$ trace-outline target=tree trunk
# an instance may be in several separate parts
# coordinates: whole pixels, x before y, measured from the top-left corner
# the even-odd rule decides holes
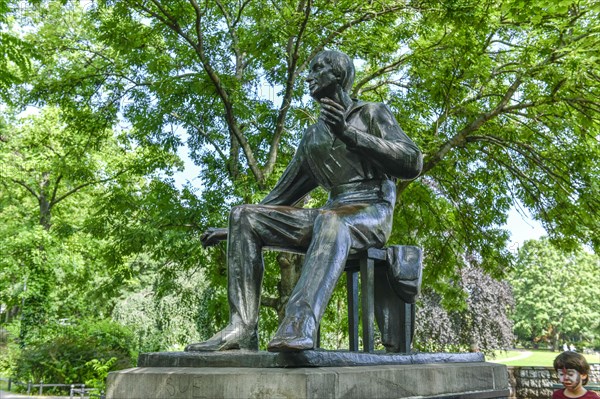
[[[48,264],[44,246],[40,245],[37,249],[39,255],[32,253],[28,263],[29,272],[26,289],[24,290],[21,314],[20,341],[21,348],[25,346],[32,331],[39,326],[47,323],[47,310],[49,306],[49,299],[54,280],[54,269]],[[51,226],[51,213],[52,205],[48,199],[47,192],[50,182],[50,174],[44,171],[40,187],[40,192],[38,198],[40,213],[40,225],[48,232]]]
[[[40,223],[47,232],[50,228],[51,224],[51,204],[49,198],[48,200],[47,191],[50,183],[49,179],[51,175],[47,172],[44,172],[40,186],[40,192],[38,197],[38,201],[40,210]]]

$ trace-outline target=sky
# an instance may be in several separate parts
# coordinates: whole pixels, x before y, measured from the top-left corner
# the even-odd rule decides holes
[[[522,206],[518,208],[513,206],[509,212],[507,223],[504,227],[512,233],[508,247],[516,251],[522,245],[524,241],[531,239],[537,239],[547,234],[546,231],[539,222],[532,219],[531,216]],[[525,212],[524,216],[518,212]]]

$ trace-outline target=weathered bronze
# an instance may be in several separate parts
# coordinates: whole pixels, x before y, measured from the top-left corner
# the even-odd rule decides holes
[[[422,169],[422,153],[399,126],[390,110],[383,104],[353,100],[348,94],[354,80],[354,67],[348,55],[334,51],[323,51],[312,60],[307,80],[311,96],[322,106],[319,121],[307,128],[294,157],[274,188],[260,204],[235,206],[230,213],[228,229],[209,229],[202,237],[203,245],[209,246],[227,238],[228,288],[230,319],[226,327],[207,341],[189,345],[186,351],[203,351],[237,349],[258,350],[258,333],[257,328],[263,271],[262,247],[284,247],[306,251],[300,278],[290,297],[283,320],[268,347],[268,351],[281,352],[306,350],[315,348],[318,326],[349,254],[364,251],[371,247],[383,248],[391,232],[396,194],[395,179],[415,179]],[[320,209],[304,209],[291,206],[319,185],[329,192],[328,202]],[[394,342],[383,342],[387,346],[394,347]]]

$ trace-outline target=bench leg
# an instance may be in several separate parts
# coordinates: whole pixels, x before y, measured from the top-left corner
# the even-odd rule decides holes
[[[401,327],[400,353],[410,353],[411,349],[415,326],[414,322],[415,316],[415,304],[411,304],[401,301],[402,304],[400,308]]]
[[[315,348],[320,348],[321,346],[321,328],[320,323],[317,329],[317,341],[315,345]]]
[[[346,275],[346,279],[348,315],[349,351],[358,351],[358,317],[359,319],[358,310],[358,271],[347,271]]]
[[[361,293],[363,332],[363,348],[364,352],[374,352],[374,260],[367,257],[365,257],[360,260],[361,282]]]

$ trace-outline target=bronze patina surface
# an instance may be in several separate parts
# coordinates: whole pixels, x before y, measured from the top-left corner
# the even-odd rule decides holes
[[[422,170],[422,156],[420,150],[399,126],[389,108],[381,103],[363,102],[349,97],[354,78],[354,67],[348,55],[334,51],[323,51],[312,60],[307,80],[311,96],[321,105],[321,113],[317,122],[306,129],[294,157],[273,189],[260,204],[236,206],[231,210],[228,229],[208,229],[201,239],[206,247],[227,238],[228,297],[230,310],[229,324],[207,341],[189,345],[185,351],[208,351],[238,349],[258,350],[258,319],[262,281],[264,270],[262,252],[264,247],[295,248],[306,252],[300,278],[289,299],[283,320],[268,347],[269,352],[301,351],[315,348],[318,326],[350,253],[365,251],[370,247],[382,248],[391,234],[396,192],[396,179],[415,179]],[[292,206],[319,185],[329,192],[328,202],[320,209],[303,209]],[[379,320],[385,347],[391,351],[397,351],[399,338],[389,326],[399,322],[390,311],[380,311],[391,316]],[[395,306],[395,301],[379,301],[375,307]]]

